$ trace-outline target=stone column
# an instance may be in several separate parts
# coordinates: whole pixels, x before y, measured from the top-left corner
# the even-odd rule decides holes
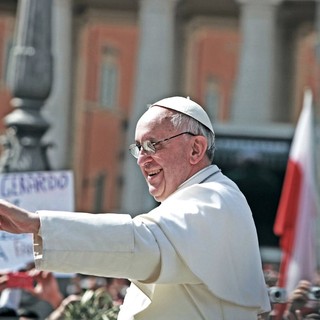
[[[71,55],[72,37],[71,33],[72,23],[72,7],[71,0],[53,0],[52,25],[52,49],[55,60],[54,77],[51,95],[43,109],[43,113],[51,124],[51,126],[44,137],[44,140],[53,144],[52,148],[48,149],[48,157],[52,169],[56,170],[67,169],[70,165],[70,143],[71,136],[70,132],[72,125],[71,114],[71,86],[72,66]]]
[[[241,6],[241,18],[240,25],[242,36],[242,40],[238,76],[232,112],[232,121],[239,123],[251,123],[255,124],[272,122],[273,118],[274,110],[276,99],[276,85],[277,81],[276,66],[276,48],[277,44],[276,37],[276,16],[277,6],[283,0],[238,0]]]
[[[140,44],[137,65],[136,84],[134,100],[128,131],[128,137],[127,141],[128,145],[134,142],[135,138],[135,128],[137,121],[147,108],[147,105],[173,93],[175,89],[173,81],[174,77],[174,67],[173,63],[174,55],[174,41],[175,7],[178,0],[140,0],[139,25],[140,23]],[[129,154],[125,154],[124,177],[124,184],[121,211],[133,215],[147,211],[155,205],[153,198],[149,195],[146,183],[134,158]]]

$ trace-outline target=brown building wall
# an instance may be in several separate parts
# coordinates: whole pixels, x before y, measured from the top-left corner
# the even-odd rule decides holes
[[[138,33],[137,28],[133,25],[114,24],[97,22],[92,22],[84,26],[81,32],[80,41],[83,52],[79,52],[78,66],[83,72],[78,78],[81,83],[77,85],[84,89],[79,91],[76,108],[77,118],[75,141],[76,147],[76,154],[74,158],[77,178],[77,206],[80,210],[95,211],[99,209],[106,211],[114,211],[120,207],[121,173],[123,154],[126,142],[125,130],[130,112],[130,108],[133,97],[134,80]],[[102,73],[104,59],[110,59],[104,55],[108,49],[111,53],[111,61],[117,73],[114,105],[102,105],[101,97],[103,88]]]
[[[75,35],[73,67],[74,67],[72,116],[73,120],[73,143],[70,147],[73,157],[71,167],[75,173],[76,191],[76,209],[84,211],[118,211],[120,203],[123,157],[127,156],[126,126],[129,121],[135,86],[135,77],[139,40],[139,31],[136,21],[121,19],[115,22],[105,19],[85,18],[74,30]],[[241,39],[237,25],[228,21],[222,22],[217,23],[206,22],[189,29],[185,36],[186,40],[186,56],[181,65],[186,78],[181,89],[196,100],[205,105],[212,79],[218,98],[218,110],[208,110],[213,116],[213,121],[228,122],[238,67]],[[319,95],[319,74],[317,60],[315,53],[316,38],[314,33],[308,32],[300,35],[297,39],[296,50],[294,90],[295,104],[292,110],[292,122],[296,122],[301,106],[303,89],[308,85]],[[13,110],[10,104],[10,93],[4,82],[7,46],[13,36],[14,18],[8,14],[0,16],[0,119]],[[103,91],[102,70],[104,63],[110,60],[117,71],[115,100],[113,105],[102,105],[101,96]],[[3,121],[0,121],[0,135],[4,130]]]
[[[227,25],[211,26],[205,25],[195,29],[188,39],[189,44],[188,63],[190,70],[188,77],[188,83],[187,92],[192,93],[193,97],[203,105],[206,106],[206,97],[208,93],[210,81],[214,82],[219,100],[218,110],[210,112],[215,115],[212,120],[222,122],[228,121],[230,112],[235,81],[237,76],[238,60],[240,45],[240,40],[238,28]]]
[[[10,103],[11,95],[7,86],[6,79],[6,75],[8,59],[8,53],[11,42],[12,41],[14,25],[14,17],[6,15],[0,15],[0,120],[6,115],[12,110]],[[5,129],[4,122],[0,121],[0,132],[3,132]]]
[[[295,80],[294,95],[294,106],[291,119],[294,124],[297,121],[302,107],[304,90],[308,88],[312,91],[315,104],[315,111],[320,118],[320,71],[319,56],[318,56],[320,54],[317,48],[317,37],[315,32],[311,30],[307,32],[304,31],[299,34],[297,41],[296,48],[295,74],[296,82]]]

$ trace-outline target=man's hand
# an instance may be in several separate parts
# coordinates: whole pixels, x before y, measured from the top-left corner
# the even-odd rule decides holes
[[[304,319],[302,310],[308,302],[309,301],[308,294],[310,290],[311,286],[311,282],[310,282],[306,280],[302,280],[300,281],[299,281],[298,285],[294,290],[289,297],[289,299],[286,312],[285,313],[285,319],[291,320],[292,319]]]
[[[5,288],[6,289],[7,286],[6,285],[7,279],[8,281],[8,276],[5,274],[0,274],[0,296],[1,294],[1,290],[2,292]]]
[[[298,285],[292,293],[289,298],[289,304],[291,304],[291,308],[295,310],[299,310],[303,308],[307,303],[309,301],[308,294],[310,292],[311,284],[310,282],[305,280],[300,280],[302,281],[299,281]]]
[[[64,298],[59,288],[58,282],[54,276],[51,272],[41,271],[34,269],[27,272],[36,280],[36,285],[34,288],[26,290],[38,298],[46,301],[51,304],[54,309],[59,307]]]
[[[0,230],[6,231],[12,233],[18,234],[23,233],[38,233],[40,225],[40,220],[37,214],[28,211],[18,207],[4,200],[0,200]]]

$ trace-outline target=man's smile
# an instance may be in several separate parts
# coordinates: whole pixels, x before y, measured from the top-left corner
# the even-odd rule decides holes
[[[148,174],[149,178],[151,176],[155,176],[156,175],[162,171],[161,169],[156,169],[158,170],[149,171]]]

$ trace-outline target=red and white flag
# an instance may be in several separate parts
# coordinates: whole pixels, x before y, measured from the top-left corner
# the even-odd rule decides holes
[[[312,281],[315,279],[317,264],[316,232],[317,222],[317,197],[316,178],[314,145],[314,124],[311,91],[306,91],[304,98],[303,108],[296,127],[290,151],[288,163],[274,228],[274,233],[280,237],[280,246],[282,250],[282,259],[280,267],[278,286],[285,287],[289,295],[294,290],[300,280],[307,280]]]

